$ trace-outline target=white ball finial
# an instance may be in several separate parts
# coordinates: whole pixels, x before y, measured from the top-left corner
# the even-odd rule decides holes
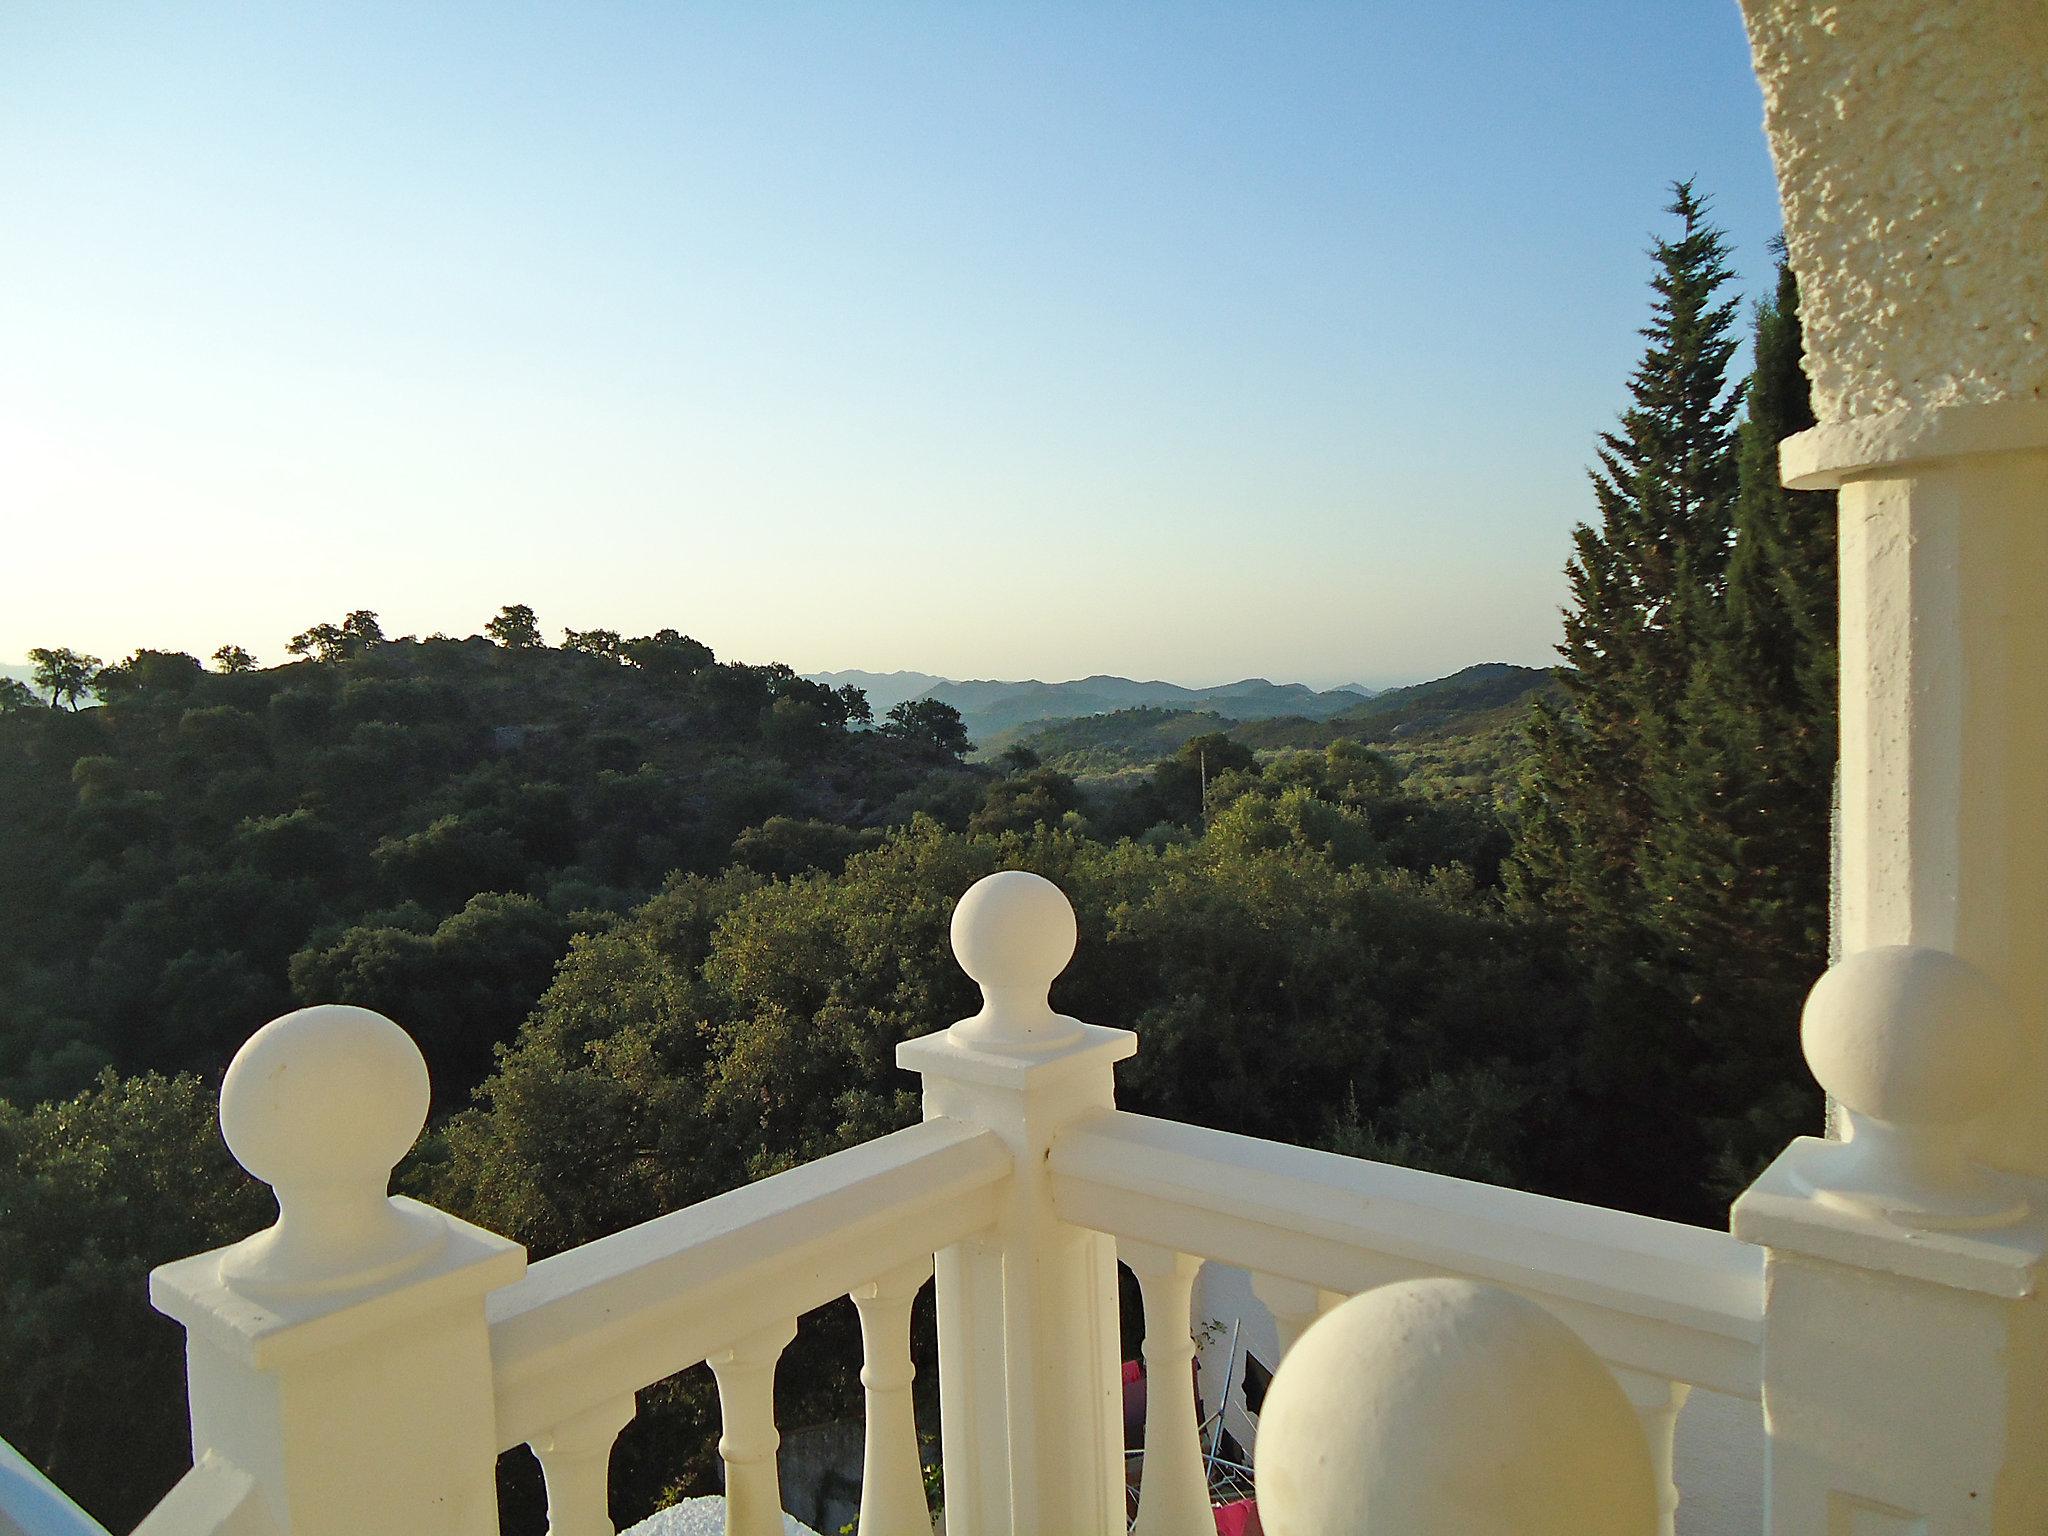
[[[1638,1418],[1612,1374],[1571,1330],[1535,1304],[1501,1289],[1460,1280],[1432,1279],[1388,1285],[1353,1298],[1316,1322],[1285,1357],[1262,1407],[1255,1476],[1261,1523],[1270,1536],[1649,1536],[1657,1529],[1658,1505],[1648,1446]]]
[[[1825,973],[1810,993],[1802,1018],[1803,1051],[1816,1078],[1848,1111],[1848,1139],[1831,1150],[1813,1187],[1818,1195],[1910,1228],[1968,1228],[2003,1224],[2024,1215],[2025,1201],[1995,1184],[1963,1155],[1960,1132],[1970,1122],[1996,1106],[2010,1088],[2024,1044],[2021,1022],[1996,984],[1975,966],[1946,951],[1898,944],[1852,953]]]
[[[1013,870],[997,872],[975,883],[962,897],[951,920],[951,944],[960,967],[981,987],[985,1003],[980,1013],[953,1026],[954,1035],[978,1047],[1025,1052],[1044,1050],[1073,1038],[1082,1029],[1077,1020],[1052,1012],[1048,989],[1072,958],[1079,937],[1072,905],[1055,884],[1033,873]]]
[[[258,1299],[273,1299],[367,1285],[411,1268],[444,1242],[447,1229],[432,1214],[395,1205],[388,1197],[390,1172],[417,1139],[427,1114],[430,1094],[426,1063],[409,1035],[381,1014],[351,1005],[321,1005],[285,1015],[260,1028],[238,1051],[223,1081],[219,1117],[227,1147],[246,1170],[272,1187],[281,1210],[278,1223],[232,1248],[221,1260],[222,1279],[231,1288]]]

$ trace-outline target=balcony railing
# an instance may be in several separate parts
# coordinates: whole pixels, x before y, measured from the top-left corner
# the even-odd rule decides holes
[[[1897,1117],[1863,1147],[1797,1142],[1736,1209],[1772,1250],[1719,1233],[1118,1111],[1111,1075],[1136,1038],[1053,1013],[1048,990],[1076,944],[1072,909],[1048,881],[1012,871],[979,882],[955,910],[954,950],[985,996],[979,1014],[898,1048],[926,1085],[924,1122],[528,1266],[517,1244],[388,1191],[389,1172],[422,1128],[428,1097],[424,1061],[397,1025],[359,1008],[311,1008],[272,1022],[239,1052],[222,1087],[222,1127],[234,1155],[277,1193],[279,1222],[242,1242],[155,1271],[151,1299],[187,1327],[194,1468],[140,1527],[141,1536],[488,1536],[499,1528],[494,1470],[499,1454],[528,1445],[545,1475],[550,1536],[609,1536],[610,1453],[642,1390],[702,1363],[717,1379],[729,1533],[781,1536],[774,1373],[802,1315],[849,1297],[859,1313],[866,1409],[860,1536],[922,1536],[931,1529],[912,1390],[912,1303],[936,1278],[940,1435],[950,1536],[1116,1536],[1127,1526],[1116,1263],[1133,1271],[1143,1299],[1148,1393],[1134,1528],[1142,1536],[1205,1536],[1214,1528],[1192,1369],[1191,1291],[1204,1260],[1241,1268],[1277,1322],[1282,1352],[1253,1451],[1260,1508],[1271,1536],[1568,1536],[1674,1532],[1673,1427],[1690,1389],[1770,1402],[1765,1336],[1780,1338],[1771,1439],[1775,1492],[1832,1447],[1841,1415],[1867,1406],[1833,1389],[1839,1362],[1918,1310],[1955,1331],[1953,1348],[1915,1352],[1904,1369],[1950,1379],[1959,1402],[2007,1358],[1989,1321],[2027,1300],[2044,1241],[2039,1189],[1956,1161],[1943,1138],[1961,1099],[1909,1099],[1875,1063],[1900,1050],[1931,1079],[1985,1076],[1925,1053],[1930,1018],[1965,1043],[1986,1032],[1997,994],[1952,955],[1894,947],[1852,958],[1817,989],[1807,1028],[1816,1061],[1842,1059],[1851,1112],[1889,1106]],[[98,1529],[18,1459],[0,1459],[0,1530],[80,1536]],[[1864,1520],[1901,1507],[1856,1495],[1848,1525],[1771,1517],[1776,1531],[1992,1532],[2005,1526]],[[1969,1412],[1934,1439],[1944,1470],[1982,1458],[2033,1477],[2039,1462],[1973,1438]],[[1874,1202],[1905,1190],[1924,1226],[1905,1230]],[[1980,1494],[1950,1471],[1958,1510]]]
[[[495,1532],[494,1464],[500,1452],[529,1445],[545,1474],[550,1536],[611,1536],[607,1468],[638,1392],[701,1362],[715,1374],[732,1536],[781,1536],[774,1373],[802,1315],[850,1296],[861,1327],[867,1434],[858,1523],[862,1536],[923,1536],[930,1528],[912,1399],[911,1304],[935,1272],[946,1521],[951,1533],[1120,1533],[1126,1521],[1115,1263],[1131,1268],[1143,1294],[1149,1393],[1135,1528],[1143,1536],[1198,1536],[1213,1528],[1191,1364],[1190,1290],[1204,1259],[1244,1267],[1278,1320],[1286,1353],[1275,1393],[1315,1375],[1294,1365],[1296,1340],[1345,1296],[1423,1277],[1451,1277],[1518,1294],[1544,1310],[1630,1426],[1585,1497],[1672,1529],[1671,1424],[1690,1386],[1755,1399],[1763,1322],[1762,1252],[1730,1236],[1126,1113],[1113,1107],[1112,1065],[1137,1048],[1133,1036],[1053,1014],[1047,991],[1075,945],[1072,909],[1047,881],[1012,872],[981,882],[959,904],[954,949],[985,992],[981,1014],[902,1047],[901,1062],[925,1076],[926,1119],[916,1125],[527,1266],[517,1245],[386,1191],[389,1169],[417,1133],[427,1100],[423,1064],[396,1025],[357,1008],[311,1008],[266,1026],[239,1054],[223,1088],[223,1128],[236,1155],[279,1194],[279,1224],[239,1244],[165,1266],[152,1277],[152,1299],[188,1327],[195,1467],[140,1528],[146,1536]],[[1534,1434],[1558,1417],[1579,1445],[1603,1410],[1567,1395],[1516,1410]],[[1490,1290],[1450,1289],[1453,1334]],[[1292,1435],[1313,1456],[1363,1454],[1358,1445],[1317,1446],[1315,1427]],[[1442,1341],[1390,1374],[1427,1380]],[[1510,1348],[1525,1317],[1517,1312],[1486,1349]],[[1260,1440],[1260,1473],[1289,1450]],[[1568,1510],[1569,1530],[1608,1529]]]

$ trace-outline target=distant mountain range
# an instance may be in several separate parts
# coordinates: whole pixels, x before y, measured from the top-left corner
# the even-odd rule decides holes
[[[1501,723],[1502,712],[1518,713],[1532,696],[1557,686],[1553,670],[1495,662],[1473,665],[1443,678],[1383,692],[1323,721],[1276,721],[1246,727],[1232,734],[1253,746],[1320,746],[1340,736],[1371,742],[1386,742],[1447,731],[1467,731]]]
[[[1295,718],[1324,721],[1376,696],[1361,684],[1320,691],[1302,684],[1250,679],[1210,688],[1191,688],[1170,683],[1100,675],[1065,682],[981,680],[957,680],[916,672],[877,673],[849,670],[809,674],[810,679],[835,687],[851,684],[864,690],[878,718],[899,703],[919,697],[934,697],[959,709],[971,737],[977,742],[1040,723],[1139,708],[1172,709],[1214,714],[1231,721]]]
[[[1531,697],[1557,686],[1552,670],[1485,662],[1426,683],[1388,690],[1319,720],[1297,715],[1246,720],[1232,719],[1215,709],[1193,710],[1144,706],[1015,728],[980,740],[984,753],[996,753],[1013,744],[1026,746],[1049,764],[1075,773],[1106,772],[1146,764],[1171,754],[1193,736],[1219,731],[1254,749],[1319,748],[1338,738],[1384,745],[1423,739],[1473,735],[1516,724],[1527,710]]]

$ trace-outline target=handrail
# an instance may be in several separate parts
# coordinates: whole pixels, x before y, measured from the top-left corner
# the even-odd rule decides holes
[[[839,1298],[909,1258],[933,1253],[994,1224],[998,1185],[1010,1174],[1011,1157],[998,1135],[972,1124],[936,1118],[731,1191],[533,1264],[522,1279],[494,1293],[487,1302],[500,1449],[520,1445],[580,1412],[632,1393],[705,1359],[738,1338]]]
[[[0,1536],[108,1536],[106,1529],[78,1506],[12,1446],[0,1438]]]
[[[1744,1398],[1760,1395],[1764,1253],[1727,1234],[1523,1192],[1111,1110],[1066,1131],[1050,1153],[1055,1207],[1065,1221],[1346,1294],[1398,1279],[1449,1274],[1494,1282],[1535,1298],[1572,1326],[1609,1363]]]

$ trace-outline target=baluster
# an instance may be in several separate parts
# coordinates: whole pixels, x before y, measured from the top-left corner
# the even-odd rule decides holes
[[[1345,1299],[1342,1293],[1322,1289],[1275,1275],[1254,1273],[1251,1278],[1252,1291],[1275,1319],[1279,1353],[1283,1359],[1301,1335],[1320,1315],[1333,1309]]]
[[[1673,1536],[1680,1494],[1673,1477],[1675,1430],[1677,1417],[1691,1391],[1689,1385],[1631,1369],[1616,1367],[1613,1372],[1641,1421],[1649,1451],[1656,1484],[1659,1536]]]
[[[1142,1243],[1119,1240],[1119,1255],[1140,1281],[1145,1317],[1146,1417],[1139,1508],[1132,1536],[1213,1536],[1214,1527],[1201,1448],[1192,1367],[1195,1352],[1191,1332],[1191,1291],[1201,1263],[1199,1258]]]
[[[630,1395],[604,1402],[557,1425],[529,1444],[541,1464],[547,1493],[548,1536],[616,1536],[608,1508],[609,1460],[617,1435],[635,1415],[635,1399]]]
[[[739,1341],[707,1360],[716,1378],[723,1423],[718,1449],[725,1466],[726,1500],[726,1536],[783,1536],[783,1522],[777,1457],[780,1435],[775,1421],[774,1376],[781,1353],[795,1335],[794,1318],[786,1324],[766,1329]]]
[[[851,1293],[860,1317],[864,1356],[860,1378],[865,1390],[866,1432],[858,1536],[928,1536],[932,1522],[924,1488],[911,1388],[915,1373],[910,1350],[911,1309],[917,1293],[934,1272],[930,1256],[892,1270]]]

